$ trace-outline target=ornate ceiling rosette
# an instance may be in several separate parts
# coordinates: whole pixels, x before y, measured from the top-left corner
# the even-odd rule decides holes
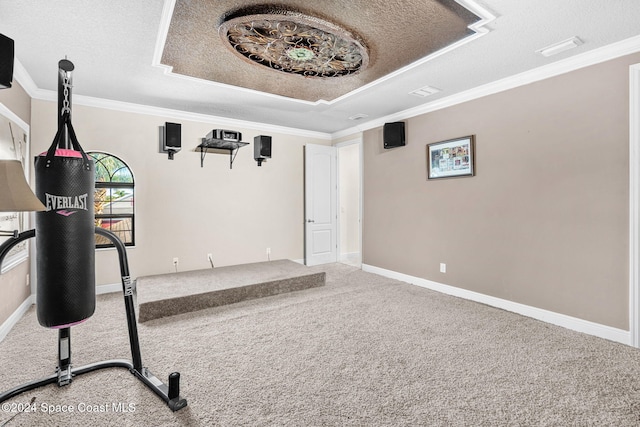
[[[326,78],[353,75],[363,70],[368,66],[369,58],[366,46],[359,37],[333,23],[297,12],[280,8],[276,6],[258,6],[236,11],[224,17],[219,27],[219,33],[225,45],[232,51],[244,59],[282,72],[314,78]]]

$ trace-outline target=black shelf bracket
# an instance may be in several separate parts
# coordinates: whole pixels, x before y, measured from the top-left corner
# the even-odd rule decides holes
[[[249,144],[250,143],[244,142],[235,142],[217,139],[210,139],[202,138],[202,143],[196,147],[200,149],[201,159],[201,169],[204,164],[204,159],[207,153],[208,149],[212,149],[229,151],[230,161],[230,169],[232,169],[233,163],[237,155],[239,148]]]

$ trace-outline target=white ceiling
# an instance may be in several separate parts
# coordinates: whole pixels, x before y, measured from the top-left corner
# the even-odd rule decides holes
[[[389,119],[406,110],[413,111],[450,98],[474,88],[527,72],[573,56],[580,56],[620,42],[640,47],[640,0],[456,0],[485,18],[479,28],[487,34],[471,37],[458,47],[432,56],[330,102],[307,102],[176,75],[159,63],[175,0],[0,0],[0,33],[14,39],[17,62],[15,75],[35,98],[52,99],[57,91],[57,63],[66,57],[75,64],[73,93],[75,103],[98,99],[162,108],[182,112],[253,122],[333,135],[344,134],[347,130],[366,127],[366,123]],[[535,51],[573,36],[579,37],[583,43],[576,48],[551,57],[544,57]],[[408,93],[426,85],[441,89],[438,93],[425,99]],[[348,119],[357,114],[367,114],[366,118],[356,121]],[[388,1],[388,7],[400,7],[401,1]],[[218,20],[212,16],[212,29]],[[383,9],[368,12],[384,13]],[[398,46],[408,50],[412,46]]]

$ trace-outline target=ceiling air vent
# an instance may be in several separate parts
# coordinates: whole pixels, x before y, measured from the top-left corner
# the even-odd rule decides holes
[[[361,113],[349,117],[348,119],[351,120],[360,120],[369,116],[366,114]]]
[[[436,93],[440,92],[441,90],[437,88],[429,86],[425,86],[421,88],[408,93],[410,94],[421,97],[427,97]]]
[[[572,49],[582,44],[582,42],[579,38],[574,36],[570,38],[535,51],[535,52],[547,57],[563,52],[567,50]]]

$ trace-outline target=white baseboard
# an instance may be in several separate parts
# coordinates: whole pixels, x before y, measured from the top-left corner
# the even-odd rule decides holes
[[[2,342],[6,336],[15,325],[24,315],[33,304],[35,304],[36,298],[35,294],[32,294],[14,311],[0,327],[0,342]],[[97,295],[122,291],[122,283],[114,284],[102,285],[96,286],[96,293]]]
[[[31,306],[31,305],[35,304],[35,295],[30,295],[7,319],[0,327],[0,342],[3,341],[6,336],[15,325],[21,319]]]
[[[98,295],[117,292],[122,292],[123,288],[121,283],[118,283],[114,284],[100,285],[96,286],[96,295]]]
[[[447,285],[370,265],[362,264],[362,270],[408,283],[446,294],[481,303],[519,314],[562,327],[631,346],[631,332],[604,325],[534,307]]]
[[[343,253],[339,255],[340,262],[341,261],[355,261],[359,260],[361,256],[361,252],[350,252],[348,253]]]

